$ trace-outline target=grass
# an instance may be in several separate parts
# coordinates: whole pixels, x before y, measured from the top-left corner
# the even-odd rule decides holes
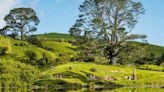
[[[60,54],[69,54],[74,55],[77,53],[75,51],[76,47],[71,44],[67,42],[59,42],[49,41],[45,41],[47,42],[42,42],[43,49],[44,48],[50,49],[50,51],[59,55]]]
[[[10,49],[11,50],[9,54],[5,56],[0,56],[0,58],[4,58],[17,60],[22,58],[22,59],[26,58],[25,53],[27,51],[34,51],[36,53],[37,59],[43,58],[42,57],[42,55],[45,54],[49,59],[53,59],[57,58],[57,55],[56,54],[46,50],[42,48],[36,47],[38,46],[33,45],[30,43],[23,41],[11,39],[6,37],[2,38],[2,36],[0,36],[1,39],[0,42],[4,42],[2,43],[0,43],[0,47],[3,46],[8,46]]]
[[[136,68],[137,74],[138,81],[130,81],[125,79],[125,77],[130,76],[132,76],[133,68],[134,67],[120,66],[103,65],[92,63],[85,63],[76,62],[72,63],[69,63],[61,65],[54,66],[50,68],[51,67],[42,70],[42,76],[44,76],[44,78],[39,80],[40,81],[44,80],[43,81],[42,83],[48,83],[52,81],[55,83],[57,83],[54,81],[58,80],[55,76],[55,75],[61,73],[65,76],[58,81],[60,83],[61,81],[65,83],[73,85],[77,83],[81,84],[82,85],[86,85],[91,83],[95,83],[98,81],[90,80],[89,77],[91,75],[95,75],[98,80],[99,81],[103,81],[103,83],[107,83],[107,85],[111,82],[115,84],[122,85],[164,85],[164,74],[163,72],[164,68],[162,67],[157,66],[153,65],[146,65],[140,66],[137,70]],[[48,34],[44,34],[38,35],[42,41],[41,43],[43,47],[38,47],[30,43],[24,41],[16,40],[9,38],[1,36],[0,37],[0,47],[4,46],[8,48],[9,52],[10,52],[9,55],[4,56],[0,56],[0,58],[9,59],[13,59],[10,61],[21,62],[17,59],[24,58],[22,59],[26,58],[24,53],[26,52],[24,51],[34,51],[37,55],[37,59],[43,58],[42,57],[42,56],[45,52],[49,57],[47,58],[52,58],[54,59],[59,58],[64,59],[61,61],[66,61],[67,58],[63,57],[59,57],[61,56],[59,55],[66,54],[70,56],[69,58],[70,58],[77,54],[76,50],[76,46],[73,46],[70,41],[74,42],[73,41],[73,37],[67,34],[50,33]],[[148,54],[153,53],[155,54],[155,57],[160,57],[160,56],[164,51],[164,47],[157,46],[153,45],[148,45],[146,49],[146,50]],[[104,77],[107,77],[105,76],[110,76],[116,79],[116,81],[104,81]],[[142,44],[137,42],[136,42],[132,42],[132,44]],[[95,72],[91,71],[92,67],[96,70]],[[70,68],[71,66],[72,70]]]
[[[68,34],[56,33],[47,33],[45,34],[40,34],[36,36],[39,36],[41,38],[46,38],[44,39],[48,38],[48,40],[61,40],[70,41],[74,40],[74,38]]]
[[[147,44],[145,50],[146,48],[146,54],[149,55],[152,53],[154,54],[156,58],[160,57],[164,52],[164,47],[150,44]],[[131,41],[130,43],[137,46],[140,44],[144,44],[143,43],[137,42],[133,42]]]
[[[67,80],[69,77],[69,82],[70,80],[74,82],[75,82],[75,79],[81,80],[80,84],[81,83],[86,84],[84,83],[89,83],[90,81],[88,77],[88,75],[94,75],[101,79],[104,79],[104,77],[109,76],[115,77],[116,81],[111,81],[113,82],[122,85],[152,85],[156,84],[160,85],[164,85],[164,74],[163,72],[159,72],[147,70],[143,70],[137,69],[137,76],[138,80],[136,81],[130,81],[125,79],[126,76],[130,76],[132,75],[133,67],[119,66],[102,65],[91,63],[67,63],[69,64],[60,65],[53,68],[44,72],[43,71],[43,75],[49,75],[51,79],[55,79],[54,74],[62,73],[66,76],[62,79]],[[96,72],[94,72],[90,71],[91,68],[95,68],[96,70]],[[72,70],[69,70],[69,67],[72,67]]]
[[[10,39],[6,38],[8,37],[0,36],[0,47],[6,47],[7,48],[7,52],[8,54],[12,53],[11,43]]]
[[[160,66],[152,65],[143,65],[139,66],[139,69],[147,70],[156,71],[161,71],[162,72],[163,71],[164,73],[164,67]]]

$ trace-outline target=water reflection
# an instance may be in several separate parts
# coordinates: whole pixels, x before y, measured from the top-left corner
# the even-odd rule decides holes
[[[123,88],[113,89],[103,90],[101,89],[97,90],[99,89],[95,90],[91,89],[87,89],[73,90],[66,90],[62,89],[58,90],[54,89],[41,89],[35,90],[23,88],[24,89],[0,89],[0,92],[164,92],[164,89],[160,88]]]

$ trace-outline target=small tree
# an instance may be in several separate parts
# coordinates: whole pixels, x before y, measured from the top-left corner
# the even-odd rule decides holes
[[[4,20],[6,21],[8,27],[9,26],[11,27],[8,29],[16,32],[20,32],[21,38],[21,40],[24,40],[24,37],[28,34],[37,30],[36,26],[39,24],[39,20],[37,16],[36,15],[35,11],[31,8],[16,8],[12,10],[11,10],[9,14],[5,16]]]

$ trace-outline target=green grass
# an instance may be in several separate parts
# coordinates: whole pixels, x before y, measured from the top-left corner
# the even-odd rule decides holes
[[[6,38],[8,37],[0,36],[0,47],[6,47],[7,48],[7,52],[8,54],[12,53],[11,43],[10,39]]]
[[[69,64],[60,65],[53,68],[44,72],[43,71],[43,75],[49,75],[51,79],[55,79],[54,75],[60,73],[62,73],[66,76],[63,79],[67,81],[71,81],[75,82],[75,79],[78,79],[82,81],[80,83],[86,84],[84,83],[89,83],[90,81],[87,75],[94,75],[101,79],[102,80],[107,76],[111,76],[115,78],[117,80],[112,82],[122,85],[155,85],[164,85],[164,74],[163,72],[159,72],[147,70],[143,70],[137,69],[137,76],[138,80],[136,81],[130,81],[125,79],[126,76],[131,76],[132,74],[133,69],[132,67],[120,66],[101,65],[100,65],[92,63],[67,63]],[[94,72],[90,71],[91,68],[94,68],[98,71]],[[72,70],[69,70],[69,67],[72,67]],[[69,80],[66,79],[69,78]]]
[[[22,59],[26,58],[25,53],[27,51],[32,51],[36,53],[37,59],[43,58],[42,57],[42,55],[45,54],[48,58],[49,59],[53,59],[57,58],[57,55],[56,54],[46,50],[42,48],[36,47],[38,46],[33,45],[30,43],[23,41],[11,39],[6,37],[4,38],[3,39],[1,35],[0,38],[1,38],[0,42],[4,42],[2,43],[0,43],[0,47],[3,46],[8,46],[10,49],[11,50],[9,54],[5,56],[0,56],[0,58],[4,58],[18,60],[22,58]]]
[[[45,80],[43,81],[46,81],[42,83],[47,83],[50,81],[49,80],[54,82],[59,79],[55,78],[55,74],[61,73],[65,75],[61,80],[64,82],[72,84],[77,83],[84,85],[88,84],[92,82],[97,82],[89,80],[88,75],[95,75],[99,80],[104,82],[104,77],[108,76],[112,76],[117,80],[115,81],[110,81],[113,83],[121,85],[164,85],[164,74],[162,71],[164,70],[163,67],[161,67],[153,65],[140,66],[137,70],[137,76],[138,80],[136,81],[129,81],[124,78],[127,76],[131,76],[132,74],[133,68],[131,67],[123,66],[119,66],[103,65],[91,63],[69,63],[61,65],[60,65],[49,68],[43,69],[41,75],[45,78],[39,81]],[[41,43],[43,47],[41,48],[24,41],[16,40],[9,38],[1,36],[0,37],[0,47],[4,47],[4,46],[8,48],[9,54],[5,56],[0,56],[0,59],[4,58],[5,60],[8,59],[12,59],[9,61],[14,61],[18,63],[19,62],[20,64],[20,58],[26,58],[24,53],[26,52],[24,51],[34,51],[37,55],[37,59],[43,58],[42,57],[42,56],[45,52],[49,57],[47,58],[51,59],[50,58],[54,59],[59,58],[64,59],[61,61],[66,61],[67,58],[63,57],[60,57],[61,54],[65,54],[70,55],[69,59],[70,58],[77,54],[76,50],[76,46],[74,46],[70,43],[74,41],[74,38],[67,34],[50,33],[48,34],[44,34],[38,35],[42,42]],[[147,54],[154,53],[156,58],[157,57],[161,57],[160,56],[164,51],[164,47],[157,46],[153,45],[148,45],[146,49]],[[11,65],[13,70],[16,67],[12,66],[9,62],[6,62],[9,63],[9,70],[10,68]],[[96,72],[89,71],[92,69],[90,68],[95,68]],[[133,44],[140,44],[142,43],[134,42],[130,42]],[[69,69],[69,67],[72,67],[72,70]],[[24,44],[21,47],[20,44]],[[15,64],[13,63],[11,63],[11,64]]]
[[[24,52],[27,51],[34,51],[37,55],[38,60],[40,58],[41,58],[43,53],[49,54],[52,58],[55,58],[56,57],[55,53],[50,52],[44,49],[37,47],[34,45],[30,44],[30,43],[17,40],[13,40],[11,41],[12,43],[13,53],[12,54],[16,55],[18,57],[23,57],[24,56]],[[26,44],[23,46],[17,46],[14,44],[21,44],[22,43]]]
[[[145,70],[158,71],[163,71],[164,73],[164,67],[160,66],[152,65],[142,65],[137,68]]]
[[[74,55],[77,53],[75,51],[76,47],[69,43],[65,42],[59,42],[49,41],[45,41],[47,42],[42,42],[43,49],[44,48],[50,49],[50,51],[59,55],[60,54],[69,54]]]
[[[68,34],[56,33],[48,33],[46,34],[42,34],[36,35],[42,38],[48,38],[48,40],[59,40],[72,41],[73,39],[73,37]]]

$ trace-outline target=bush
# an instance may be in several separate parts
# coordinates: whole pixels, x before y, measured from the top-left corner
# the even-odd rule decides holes
[[[30,65],[27,65],[23,63],[17,62],[19,61],[7,60],[0,60],[1,61],[0,64],[0,74],[1,72],[0,79],[0,87],[11,87],[9,88],[16,87],[23,87],[32,86],[36,80],[37,81],[40,77],[40,73],[39,69],[36,68]]]
[[[0,47],[0,55],[6,55],[7,53],[7,47]]]
[[[30,36],[32,37],[28,37],[27,40],[29,42],[33,44],[34,45],[39,46],[37,47],[42,47],[41,42],[41,41],[38,37],[34,36]]]
[[[64,54],[60,54],[58,59],[57,60],[58,63],[63,64],[69,62],[70,62],[72,57],[71,58],[70,54],[66,53]]]
[[[97,72],[96,68],[91,68],[90,71],[95,72]]]
[[[34,64],[35,61],[36,63],[37,57],[37,56],[35,52],[31,51],[25,51],[25,57],[26,55],[28,57],[28,61],[32,63]],[[32,62],[32,61],[33,61],[34,62]]]
[[[22,43],[14,43],[15,46],[27,46],[27,43],[26,43],[20,42]]]
[[[10,40],[8,38],[1,36],[0,37],[0,48],[3,56],[3,54],[8,54],[12,53],[11,44]]]

